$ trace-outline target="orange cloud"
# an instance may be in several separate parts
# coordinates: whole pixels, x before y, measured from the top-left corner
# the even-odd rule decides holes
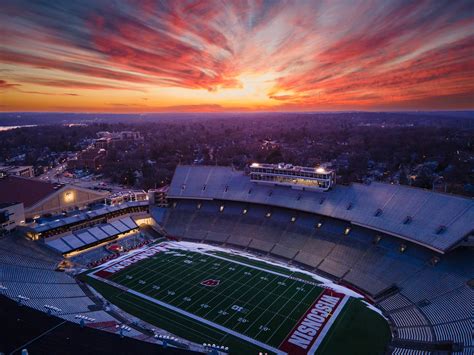
[[[399,108],[473,108],[474,104],[468,97],[474,95],[474,6],[472,1],[454,0],[448,3],[432,1],[420,2],[390,1],[383,6],[367,2],[353,3],[313,1],[297,2],[234,1],[226,2],[209,0],[184,2],[124,1],[117,5],[89,0],[65,3],[61,6],[29,0],[19,0],[6,3],[0,16],[3,34],[0,58],[4,80],[0,81],[3,109],[10,110],[98,110],[188,111],[269,110],[307,110]],[[42,102],[34,97],[39,94],[57,97],[57,102]]]

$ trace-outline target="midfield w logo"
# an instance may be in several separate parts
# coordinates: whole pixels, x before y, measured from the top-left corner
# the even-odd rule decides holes
[[[200,284],[205,286],[212,287],[218,286],[220,282],[220,280],[210,279],[209,279],[202,281]]]

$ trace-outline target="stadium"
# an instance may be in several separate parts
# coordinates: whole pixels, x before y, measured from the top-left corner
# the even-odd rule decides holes
[[[83,340],[85,330],[95,330],[91,336],[114,335],[114,344],[124,344],[121,351],[142,345],[147,354],[153,346],[159,352],[255,354],[473,354],[474,278],[474,200],[405,186],[378,183],[342,185],[335,183],[335,172],[325,168],[305,168],[284,164],[253,164],[244,171],[218,166],[178,166],[169,188],[149,192],[147,201],[130,201],[80,212],[22,228],[20,233],[2,237],[0,247],[0,293],[17,303],[18,313],[30,308],[49,315],[48,320],[75,326],[70,332]],[[54,331],[35,341],[7,344],[4,353],[19,351],[26,342],[28,350],[53,353],[52,349],[72,350],[71,344],[54,337]],[[12,328],[11,343],[23,329]]]

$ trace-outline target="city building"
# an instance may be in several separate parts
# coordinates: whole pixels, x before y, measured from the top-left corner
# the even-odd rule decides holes
[[[25,223],[25,219],[24,208],[23,203],[13,202],[9,203],[0,203],[0,235],[11,231],[16,228],[16,227]]]
[[[108,196],[105,200],[106,205],[115,205],[120,204],[124,202],[139,201],[147,201],[148,199],[148,193],[142,190],[140,191],[124,191],[115,193]]]
[[[72,159],[68,161],[68,168],[73,169],[85,169],[93,171],[96,171],[101,169],[105,161],[107,153],[105,149],[99,148],[91,147],[79,153],[78,154],[76,159]]]
[[[103,201],[108,193],[101,192],[71,185],[58,184],[46,182],[38,180],[13,176],[8,176],[0,179],[0,203],[9,203],[16,202],[23,203],[26,218],[38,218],[42,215],[60,213],[64,211],[69,211],[86,207],[91,203]]]
[[[106,149],[112,147],[117,147],[132,143],[143,143],[144,139],[140,132],[130,131],[110,132],[106,131],[102,131],[97,133],[98,140],[97,138],[94,144],[96,148],[101,148]]]
[[[0,165],[0,176],[10,175],[26,177],[30,177],[28,178],[34,177],[34,171],[33,166],[17,166],[11,165],[13,166],[5,165]]]

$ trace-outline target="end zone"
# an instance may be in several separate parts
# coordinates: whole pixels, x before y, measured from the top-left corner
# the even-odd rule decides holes
[[[347,295],[333,291],[329,289],[325,289],[301,318],[285,340],[280,344],[279,348],[289,354],[314,354],[342,309],[349,298]]]

